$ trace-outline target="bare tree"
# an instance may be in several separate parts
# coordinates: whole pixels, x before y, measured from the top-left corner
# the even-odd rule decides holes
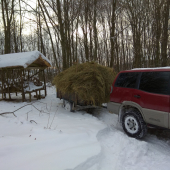
[[[5,54],[12,52],[10,51],[11,47],[11,26],[13,18],[14,10],[14,0],[2,0],[1,3],[2,16],[4,29],[5,39]]]
[[[165,0],[163,7],[163,23],[162,36],[161,45],[162,61],[161,65],[163,66],[167,66],[167,54],[168,38],[168,22],[170,18],[170,2],[169,0]]]

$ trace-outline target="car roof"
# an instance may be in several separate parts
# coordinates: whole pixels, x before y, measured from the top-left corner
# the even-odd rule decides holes
[[[151,72],[155,71],[153,72],[162,71],[170,71],[170,67],[169,66],[167,67],[161,67],[147,68],[133,68],[135,69],[121,71],[121,73],[126,72]]]

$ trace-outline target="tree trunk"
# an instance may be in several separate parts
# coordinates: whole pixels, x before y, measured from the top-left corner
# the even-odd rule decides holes
[[[167,53],[168,37],[168,25],[169,17],[170,5],[170,1],[168,0],[166,0],[165,6],[164,8],[163,19],[164,17],[163,22],[163,30],[162,41],[161,45],[162,59],[162,66],[167,66]]]
[[[7,54],[11,52],[11,25],[13,17],[12,18],[14,11],[14,0],[12,0],[10,6],[10,10],[9,7],[9,2],[6,0],[2,0],[1,2],[2,16],[4,28],[5,40],[5,54]]]
[[[115,46],[116,42],[114,41],[116,41],[115,32],[115,24],[116,16],[115,12],[116,10],[117,0],[112,0],[112,12],[111,25],[110,32],[111,46],[111,52],[110,67],[112,68],[114,64],[115,50]]]

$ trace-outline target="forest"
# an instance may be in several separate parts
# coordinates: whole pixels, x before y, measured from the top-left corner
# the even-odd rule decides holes
[[[60,72],[70,67],[75,63],[83,63],[89,61],[94,61],[102,65],[113,68],[117,72],[126,69],[149,67],[169,66],[170,62],[170,0],[31,0],[0,0],[0,55],[3,54],[14,53],[37,50],[44,54],[53,63],[53,68]]]

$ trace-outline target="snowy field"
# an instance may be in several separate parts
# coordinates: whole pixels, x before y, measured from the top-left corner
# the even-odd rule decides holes
[[[53,87],[47,89],[48,94],[46,98],[38,101],[36,100],[32,102],[32,104],[25,102],[7,101],[9,102],[0,101],[0,113],[7,112],[11,112],[15,111],[14,114],[5,114],[0,116],[0,170],[170,170],[170,139],[166,138],[158,139],[155,135],[148,134],[144,140],[136,140],[125,135],[121,127],[117,121],[117,116],[109,113],[106,109],[96,110],[94,115],[87,114],[85,111],[79,111],[72,113],[65,110],[62,106],[62,100],[56,99],[55,88]],[[25,105],[25,107],[20,108]]]

